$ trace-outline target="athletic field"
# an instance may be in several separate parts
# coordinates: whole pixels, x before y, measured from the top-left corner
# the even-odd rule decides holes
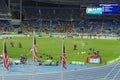
[[[120,55],[119,51],[120,47],[120,41],[116,40],[110,40],[88,39],[68,38],[64,38],[65,46],[67,57],[67,63],[70,63],[72,61],[78,61],[85,62],[87,57],[95,54],[88,55],[89,49],[90,48],[94,48],[95,51],[100,51],[100,55],[103,59],[103,64],[114,59],[118,58]],[[38,60],[43,60],[43,61],[47,59],[48,55],[52,56],[53,57],[53,61],[60,61],[60,57],[62,53],[62,38],[58,38],[42,37],[36,37],[36,42],[38,54],[38,56],[37,54]],[[13,38],[8,38],[6,39],[7,45],[7,50],[8,56],[12,56],[13,59],[19,59],[21,55],[22,56],[26,56],[29,60],[30,59],[31,61],[32,57],[33,59],[31,50],[33,45],[33,37],[11,37]],[[3,39],[0,39],[0,49],[2,55],[3,51],[2,53],[3,48]],[[77,44],[77,50],[73,50],[74,48],[74,44]],[[11,47],[10,42],[12,41],[14,43],[14,47]],[[22,48],[19,48],[19,41],[22,45]],[[82,52],[86,52],[84,54],[80,53]]]

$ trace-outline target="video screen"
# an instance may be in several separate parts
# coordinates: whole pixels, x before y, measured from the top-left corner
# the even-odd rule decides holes
[[[102,14],[118,14],[119,13],[119,9],[118,4],[99,4],[100,7],[102,7]]]
[[[98,7],[100,8],[94,7],[90,7],[86,9],[86,13],[89,14],[102,14],[102,8]]]
[[[102,15],[107,14],[118,14],[119,12],[119,8],[118,4],[100,4],[96,7],[92,6],[94,7],[87,7],[86,10],[86,14],[104,14]]]

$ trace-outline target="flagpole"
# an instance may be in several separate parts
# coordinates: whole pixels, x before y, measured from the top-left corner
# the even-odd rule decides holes
[[[2,70],[2,80],[4,80],[4,63],[3,61]],[[4,56],[4,45],[5,41],[4,39],[3,46],[3,58]]]
[[[33,60],[32,71],[32,80],[34,80],[34,62]]]
[[[4,67],[2,67],[2,80],[4,80]]]
[[[33,52],[32,55],[33,59],[32,72],[32,80],[34,80],[34,46],[33,48],[34,44],[34,38],[35,32],[33,32],[33,38],[32,51]]]
[[[61,59],[62,57],[61,64],[61,80],[63,80],[63,49],[64,41],[64,37],[62,40],[62,52]]]

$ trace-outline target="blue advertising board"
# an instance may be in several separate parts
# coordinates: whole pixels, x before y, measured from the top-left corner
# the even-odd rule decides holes
[[[87,7],[86,10],[86,14],[104,14],[102,15],[107,14],[118,14],[119,12],[119,8],[118,4],[99,4],[99,6],[95,6]]]

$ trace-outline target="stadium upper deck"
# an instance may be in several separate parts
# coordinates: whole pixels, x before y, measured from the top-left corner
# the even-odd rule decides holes
[[[72,32],[75,31],[80,32],[82,27],[83,29],[84,27],[84,32],[96,32],[103,28],[103,29],[107,30],[107,33],[110,29],[111,30],[116,33],[117,31],[114,30],[119,30],[119,25],[120,23],[119,18],[120,20],[120,16],[119,12],[117,15],[90,15],[86,14],[86,8],[89,4],[90,5],[102,3],[113,3],[120,4],[120,2],[119,0],[115,0],[111,2],[112,1],[106,0],[102,1],[98,0],[84,0],[86,1],[80,0],[81,1],[75,0],[77,1],[69,0],[33,0],[14,0],[10,0],[10,8],[11,10],[5,13],[11,12],[10,13],[12,14],[12,18],[15,19],[20,19],[20,17],[23,21],[26,20],[36,20],[36,23],[35,21],[25,22],[22,23],[22,27],[27,26],[27,28],[33,28],[33,29],[37,27],[37,29],[39,29],[39,25],[38,20],[42,20],[42,25],[44,26],[43,31],[48,30],[46,31],[50,31],[49,27],[50,25],[50,20],[52,20],[52,26],[54,27],[53,30],[60,32],[62,32],[67,31],[62,28],[67,27],[68,27],[68,30],[66,30]],[[18,28],[19,26],[9,24],[10,21],[1,21],[1,28],[2,26],[4,31],[5,30],[7,29],[8,31],[14,29],[14,28]],[[4,8],[6,4],[7,5],[9,9],[9,1],[7,0],[2,0],[1,3],[3,2],[5,3]],[[4,17],[2,17],[1,20],[8,20]],[[1,7],[1,9],[5,9],[3,8]],[[19,2],[23,1],[22,2],[22,3]],[[20,9],[21,8],[23,9]]]

